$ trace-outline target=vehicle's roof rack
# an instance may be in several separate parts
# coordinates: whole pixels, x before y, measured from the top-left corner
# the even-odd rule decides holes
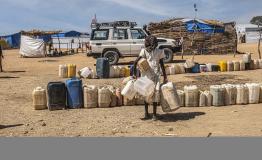
[[[136,22],[122,21],[113,21],[115,22],[110,22],[96,23],[92,23],[91,26],[92,29],[102,28],[111,27],[130,27],[132,28],[138,25],[137,24]]]

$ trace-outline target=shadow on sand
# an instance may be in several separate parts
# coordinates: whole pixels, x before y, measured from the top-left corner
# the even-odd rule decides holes
[[[11,128],[21,126],[24,124],[16,124],[14,125],[0,125],[0,129]]]
[[[22,73],[27,71],[21,70],[22,71],[18,70],[16,71],[4,71],[4,73]]]
[[[11,76],[0,76],[0,79],[8,79],[19,78],[21,77]]]
[[[188,120],[193,119],[198,116],[205,115],[205,112],[189,112],[187,113],[179,113],[167,114],[161,115],[161,119],[159,119],[160,121],[165,122],[175,122],[179,120],[183,120],[184,121]]]

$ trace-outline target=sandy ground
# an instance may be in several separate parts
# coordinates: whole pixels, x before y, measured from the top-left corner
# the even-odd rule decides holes
[[[0,73],[0,136],[73,136],[71,137],[82,136],[175,136],[203,137],[212,136],[262,136],[262,104],[248,105],[243,106],[241,105],[221,107],[208,107],[182,108],[174,113],[164,114],[159,107],[158,112],[161,117],[160,121],[142,121],[144,110],[143,106],[128,106],[103,109],[99,108],[55,111],[51,112],[47,110],[41,111],[35,111],[32,106],[32,99],[31,94],[33,89],[38,86],[46,86],[48,82],[65,80],[58,77],[58,64],[76,63],[78,69],[82,68],[86,66],[94,67],[95,60],[80,53],[75,55],[55,58],[20,58],[17,50],[10,50],[4,52],[5,57],[4,62],[4,73]],[[182,88],[186,84],[197,84],[203,89],[207,89],[210,84],[234,83],[257,82],[262,82],[262,70],[251,71],[218,73],[185,74],[181,75],[169,76],[169,80],[177,83],[178,88]],[[242,55],[237,55],[234,59],[233,55],[222,55],[204,56],[195,56],[196,61],[201,63],[214,62],[221,60],[237,60],[241,59]],[[105,84],[111,84],[115,86],[121,86],[122,79],[109,79],[107,80],[84,80],[84,83],[100,85]],[[253,57],[257,58],[256,44],[239,45],[239,51],[248,51],[254,53]],[[120,61],[123,62],[132,60],[135,58],[127,58]],[[181,60],[181,57],[176,55],[175,60]],[[192,56],[186,56],[187,59]]]

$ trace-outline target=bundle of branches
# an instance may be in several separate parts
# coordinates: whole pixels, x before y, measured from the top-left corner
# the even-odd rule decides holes
[[[21,31],[22,36],[23,35],[31,36],[35,36],[50,35],[57,34],[63,31],[57,30],[59,31],[43,31],[34,29],[30,31]]]
[[[228,23],[224,24],[218,21],[212,20],[202,20],[210,25],[214,25],[216,26],[225,28],[225,31],[222,33],[206,33],[195,31],[197,32],[189,32],[186,27],[186,23],[182,21],[182,18],[176,18],[171,19],[157,23],[150,23],[148,26],[148,31],[153,35],[159,37],[177,39],[181,39],[183,36],[183,48],[184,54],[191,54],[195,53],[202,54],[225,54],[232,53],[236,52],[237,46],[237,38],[235,26],[235,23]]]

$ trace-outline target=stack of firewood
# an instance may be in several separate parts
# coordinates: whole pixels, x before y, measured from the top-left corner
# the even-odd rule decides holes
[[[206,33],[195,31],[197,32],[188,32],[186,27],[186,23],[182,21],[182,19],[175,18],[173,19],[167,20],[157,23],[150,23],[148,26],[148,31],[153,35],[158,36],[156,37],[171,38],[176,40],[180,40],[183,36],[183,50],[184,54],[191,54],[195,53],[200,54],[225,54],[232,53],[236,52],[237,46],[237,39],[235,25],[234,23],[229,23],[225,24],[221,23],[219,27],[221,27],[221,25],[225,28],[225,32],[223,33]],[[216,22],[214,21],[209,21],[211,22]]]

